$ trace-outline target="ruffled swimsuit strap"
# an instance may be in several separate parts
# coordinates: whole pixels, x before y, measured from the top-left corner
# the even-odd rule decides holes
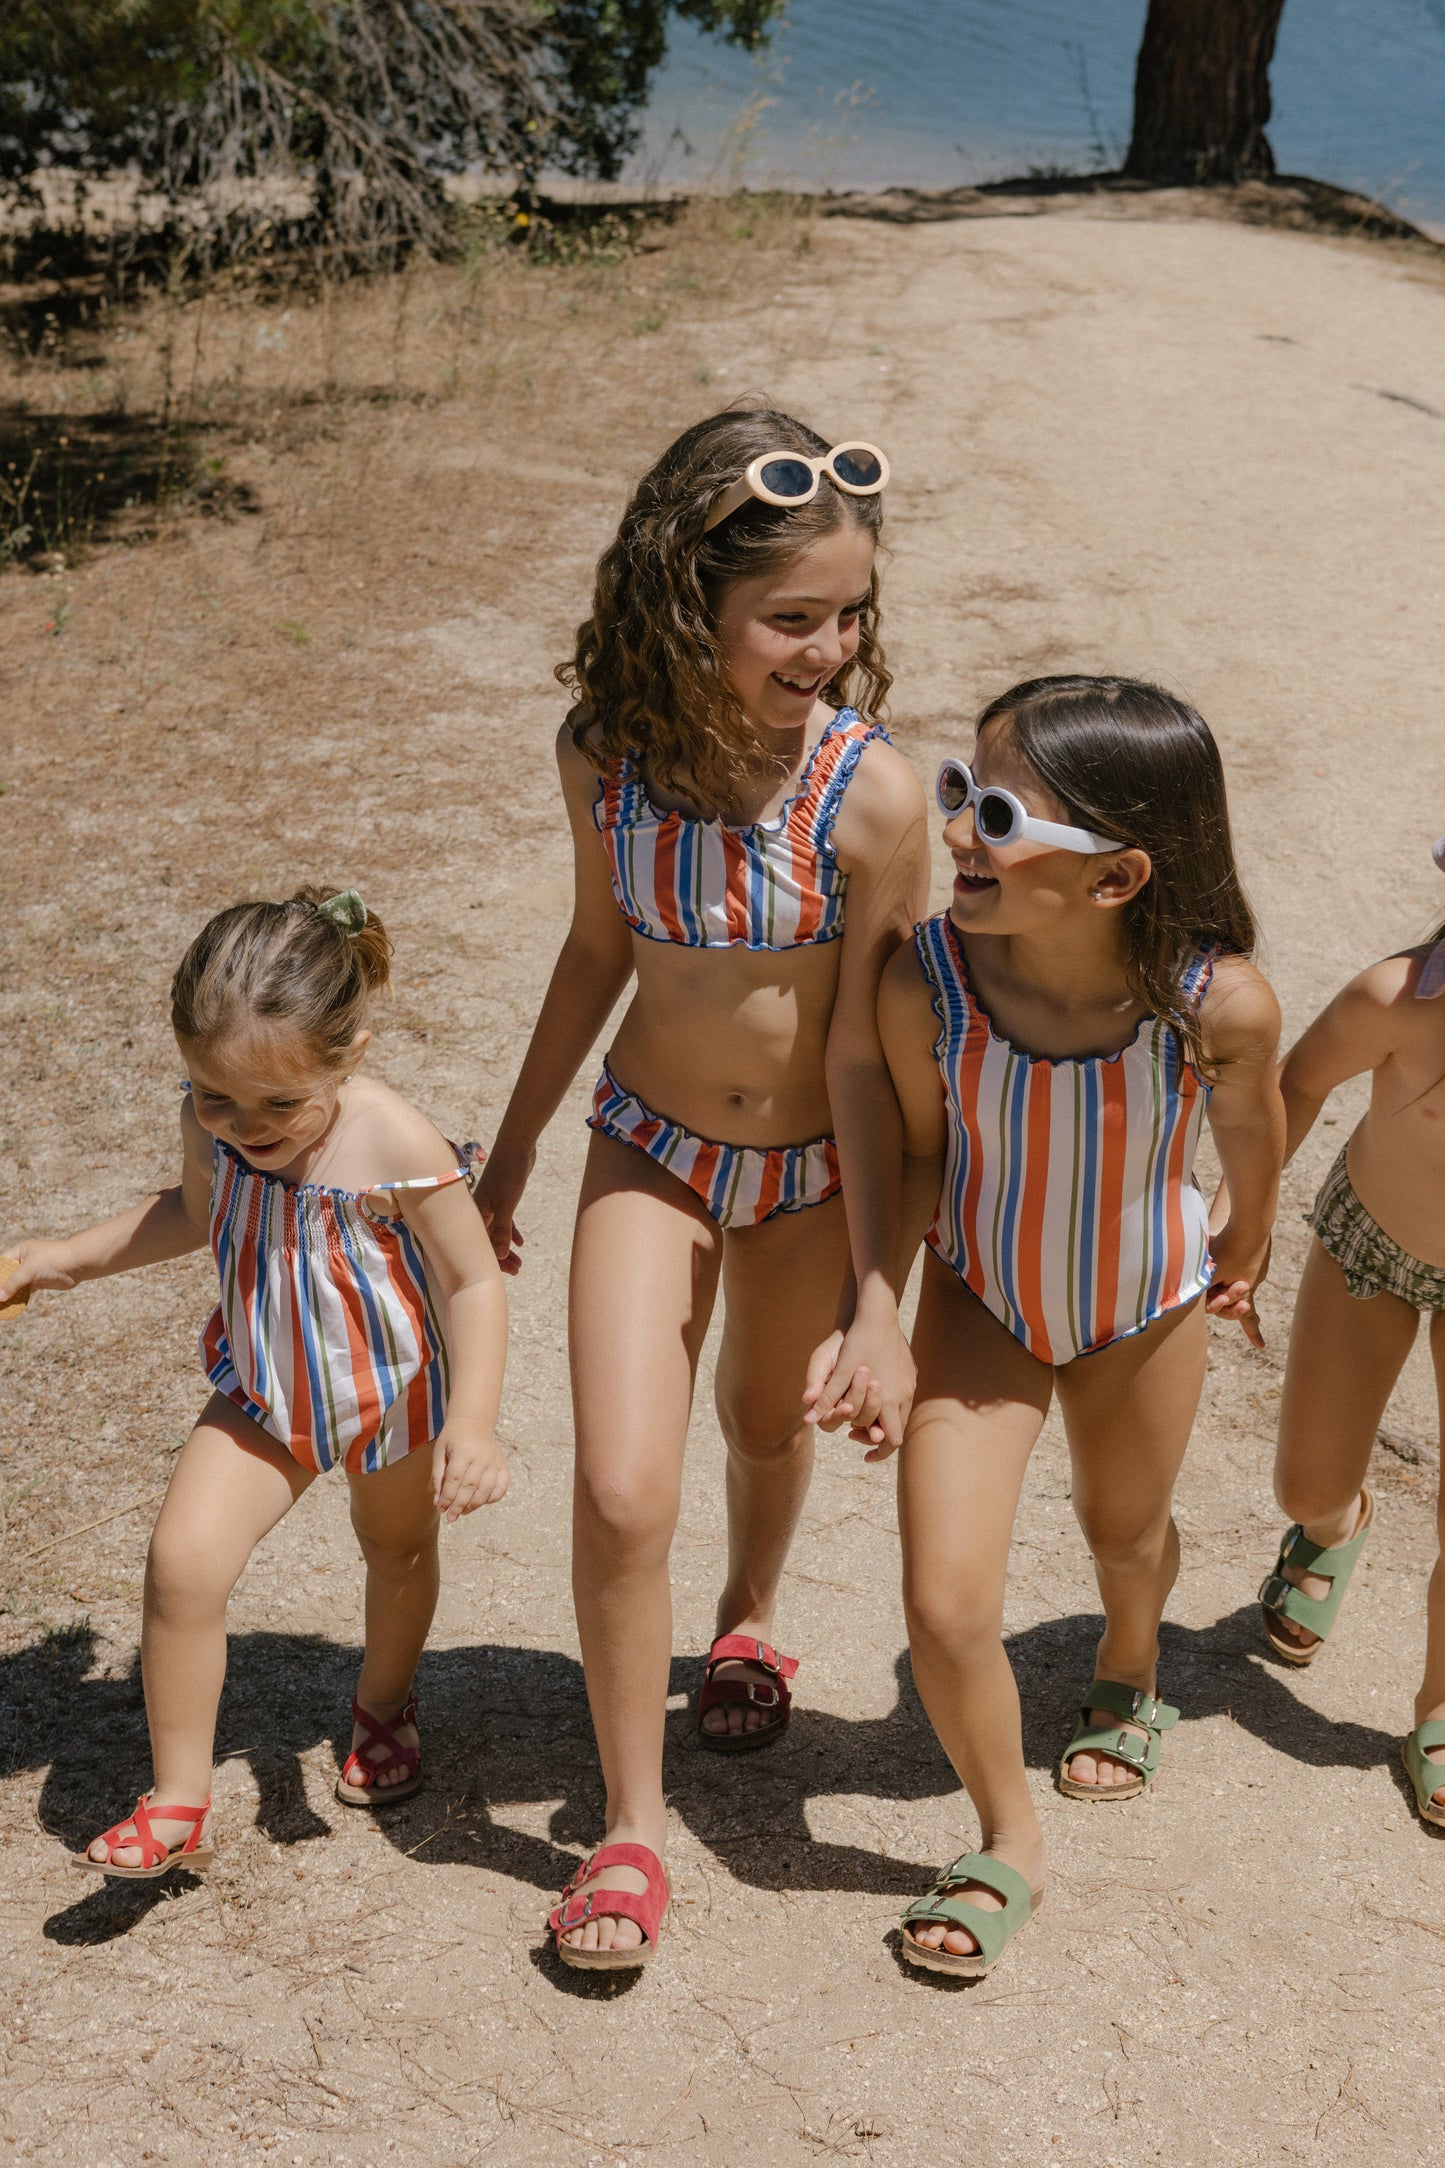
[[[486,1156],[485,1148],[476,1140],[469,1140],[463,1145],[450,1145],[459,1162],[454,1169],[439,1175],[370,1184],[356,1194],[362,1203],[374,1195],[397,1195],[404,1192],[423,1192],[442,1189],[462,1180],[474,1185]]]

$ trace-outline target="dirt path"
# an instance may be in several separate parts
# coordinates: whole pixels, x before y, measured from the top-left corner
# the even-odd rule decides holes
[[[631,1989],[581,1987],[537,1953],[542,1912],[598,1820],[599,1798],[566,1581],[565,1245],[582,1144],[581,1089],[546,1142],[531,1197],[504,1426],[517,1458],[511,1498],[448,1538],[440,1621],[420,1678],[432,1782],[389,1819],[347,1815],[329,1791],[357,1651],[359,1581],[340,1497],[319,1484],[258,1557],[234,1601],[216,1872],[162,1895],[79,1886],[60,1852],[130,1801],[146,1771],[135,1641],[149,1503],[199,1398],[192,1343],[207,1298],[201,1262],[43,1300],[3,1339],[0,1960],[7,2010],[0,2123],[8,2157],[68,2161],[707,2163],[1257,2163],[1445,2159],[1439,2053],[1445,1857],[1408,1812],[1396,1759],[1420,1655],[1437,1435],[1428,1373],[1417,1358],[1391,1412],[1379,1531],[1327,1663],[1289,1677],[1263,1655],[1251,1599],[1278,1537],[1267,1467],[1303,1205],[1344,1130],[1322,1128],[1289,1181],[1262,1358],[1220,1336],[1180,1500],[1186,1560],[1166,1631],[1163,1688],[1185,1711],[1156,1792],[1107,1816],[1057,1797],[1047,1778],[1091,1659],[1095,1599],[1053,1426],[1034,1461],[1007,1612],[1053,1864],[1049,1908],[996,1977],[959,1993],[903,1973],[888,1942],[897,1911],[974,1829],[912,1693],[902,1642],[891,1477],[827,1450],[787,1586],[784,1638],[805,1659],[792,1737],[757,1765],[697,1756],[684,1713],[720,1570],[719,1439],[700,1407],[675,1558],[678,1651],[669,1763],[677,1902],[662,1960]],[[1087,208],[899,230],[860,223],[678,229],[632,263],[488,284],[484,270],[316,309],[180,311],[167,363],[260,511],[0,588],[14,743],[4,770],[6,1068],[0,1134],[6,1228],[74,1224],[168,1175],[175,1067],[161,997],[184,938],[221,901],[309,876],[357,881],[395,931],[400,987],[379,1068],[444,1120],[485,1135],[496,1120],[563,923],[568,870],[546,753],[559,705],[549,677],[627,479],[683,420],[750,387],[886,444],[896,469],[886,607],[899,739],[924,774],[981,699],[1017,675],[1067,664],[1158,673],[1196,698],[1225,743],[1244,863],[1292,1030],[1347,972],[1445,911],[1427,846],[1445,822],[1438,666],[1445,537],[1445,281],[1431,260],[1342,242],[1162,218],[1091,216]],[[6,391],[52,419],[97,396],[94,375],[42,354]],[[99,363],[134,400],[153,389],[166,327],[151,319]]]

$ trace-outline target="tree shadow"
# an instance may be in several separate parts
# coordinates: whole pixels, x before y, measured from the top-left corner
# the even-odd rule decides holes
[[[225,517],[259,509],[253,490],[229,478],[220,452],[194,432],[153,416],[59,410],[45,413],[11,405],[0,409],[0,565],[11,561],[41,566],[74,559],[92,545],[119,539],[135,543],[153,539],[164,517],[187,510]]]
[[[484,1644],[427,1652],[416,1677],[425,1733],[427,1788],[374,1817],[396,1850],[421,1863],[489,1869],[554,1896],[601,1833],[604,1801],[580,1663],[556,1650]],[[687,1704],[668,1713],[664,1771],[670,1806],[700,1843],[734,1878],[768,1891],[839,1891],[905,1898],[936,1863],[890,1857],[882,1830],[878,1847],[813,1837],[806,1814],[811,1801],[835,1797],[912,1801],[956,1795],[959,1786],[918,1701],[905,1650],[896,1659],[896,1699],[885,1715],[852,1719],[798,1704],[786,1738],[754,1755],[718,1756],[696,1742],[694,1704],[703,1657],[674,1657],[669,1686]],[[95,1674],[98,1636],[88,1625],[56,1632],[0,1661],[0,1770],[46,1769],[38,1809],[42,1827],[76,1851],[149,1783],[149,1754],[138,1662],[120,1678]],[[328,1836],[350,1809],[318,1813],[307,1800],[300,1757],[324,1743],[342,1761],[360,1649],[311,1636],[256,1632],[233,1636],[218,1729],[218,1761],[245,1759],[258,1788],[257,1824],[277,1846],[290,1847]],[[1244,1606],[1200,1630],[1164,1624],[1160,1690],[1191,1720],[1225,1714],[1276,1750],[1312,1768],[1389,1766],[1398,1761],[1398,1738],[1373,1726],[1330,1721],[1294,1697],[1286,1678],[1259,1656],[1256,1606]],[[1020,1684],[1026,1762],[1037,1771],[1053,1769],[1091,1675],[1101,1618],[1080,1613],[1029,1627],[1004,1643]],[[160,1883],[112,1883],[86,1889],[46,1924],[50,1940],[85,1944],[125,1933],[155,1905],[194,1882],[178,1870]],[[565,1972],[549,1956],[544,1964],[569,1990],[597,1996],[619,1991],[617,1979]],[[545,1837],[509,1826],[505,1810],[554,1802]]]

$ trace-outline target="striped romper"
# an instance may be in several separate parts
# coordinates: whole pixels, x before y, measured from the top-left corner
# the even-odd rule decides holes
[[[643,938],[695,947],[777,951],[826,943],[842,936],[847,879],[832,850],[831,835],[839,805],[866,744],[887,734],[845,707],[831,719],[803,772],[796,794],[772,820],[737,828],[653,807],[637,761],[624,759],[607,772],[593,814],[608,855],[614,893],[626,923]],[[722,1228],[755,1226],[777,1214],[823,1203],[842,1186],[835,1143],[830,1136],[782,1147],[746,1147],[702,1138],[646,1106],[603,1065],[588,1126],[647,1153],[689,1186]]]
[[[1210,1087],[1181,1055],[1163,1018],[1146,1017],[1128,1046],[1113,1056],[1055,1059],[1025,1055],[998,1034],[972,991],[958,933],[946,913],[918,928],[915,947],[941,1022],[934,1049],[947,1093],[948,1133],[942,1190],[927,1244],[1034,1356],[1057,1365],[1139,1332],[1160,1316],[1195,1299],[1211,1282],[1207,1208],[1191,1171]],[[1212,976],[1213,951],[1195,956],[1184,978],[1184,997],[1198,1007]]]
[[[444,1422],[449,1384],[448,1352],[420,1246],[403,1220],[374,1210],[371,1197],[438,1188],[469,1177],[482,1152],[473,1144],[457,1149],[458,1167],[452,1174],[373,1186],[361,1192],[288,1182],[255,1169],[220,1139],[214,1140],[209,1236],[220,1279],[219,1304],[201,1337],[200,1352],[211,1383],[310,1470],[322,1473],[342,1461],[350,1472],[376,1472],[436,1438]]]

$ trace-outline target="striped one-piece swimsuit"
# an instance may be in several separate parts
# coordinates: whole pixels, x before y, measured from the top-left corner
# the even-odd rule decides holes
[[[643,938],[694,947],[782,950],[831,942],[843,934],[847,880],[830,842],[839,804],[867,743],[887,733],[845,708],[832,717],[803,772],[795,795],[772,820],[736,828],[653,807],[637,764],[625,759],[606,774],[593,814],[607,852],[616,901],[628,925]],[[780,1147],[747,1147],[703,1138],[646,1105],[604,1065],[588,1126],[647,1153],[686,1184],[723,1228],[744,1227],[830,1200],[842,1187],[838,1155],[831,1136]]]
[[[444,1423],[449,1385],[448,1350],[420,1246],[402,1218],[380,1215],[367,1201],[374,1196],[433,1189],[467,1178],[482,1152],[475,1144],[460,1148],[454,1174],[372,1186],[361,1193],[287,1181],[256,1170],[226,1144],[214,1140],[209,1236],[220,1279],[220,1301],[201,1338],[201,1355],[211,1382],[306,1467],[321,1473],[343,1461],[348,1470],[375,1472],[435,1438]]]
[[[1023,1054],[998,1034],[972,991],[958,934],[946,913],[918,928],[915,947],[942,1025],[934,1048],[947,1097],[948,1135],[942,1189],[927,1244],[1027,1349],[1044,1362],[1062,1363],[1140,1331],[1161,1315],[1192,1300],[1211,1283],[1207,1207],[1191,1172],[1210,1087],[1181,1054],[1165,1020],[1148,1016],[1123,1052],[1105,1057],[1051,1059]],[[1213,952],[1195,956],[1184,978],[1184,997],[1197,1007],[1210,983]]]

